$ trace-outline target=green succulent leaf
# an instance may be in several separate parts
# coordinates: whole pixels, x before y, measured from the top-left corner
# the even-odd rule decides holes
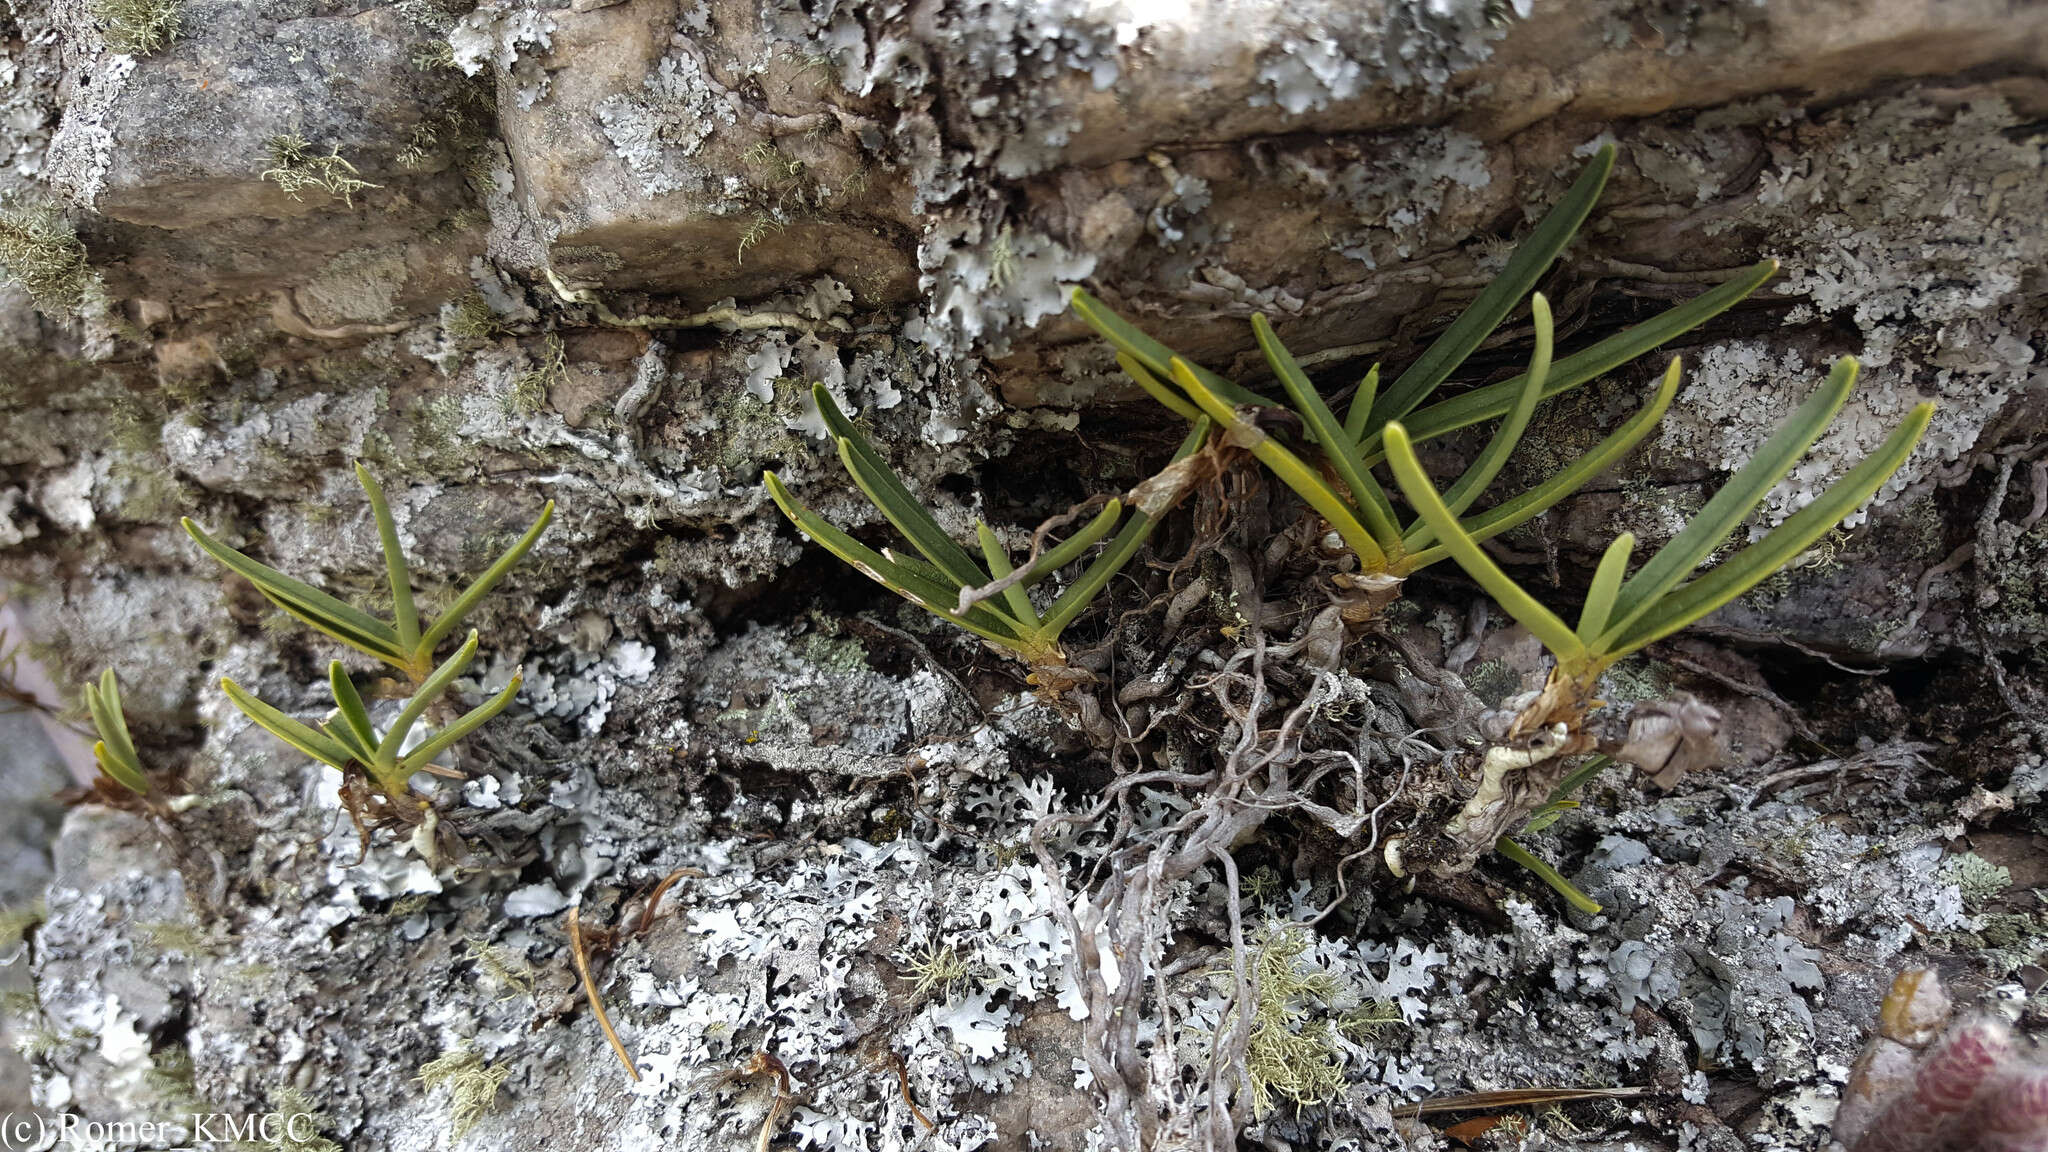
[[[1029,567],[1021,585],[1032,586],[1042,581],[1054,572],[1078,559],[1089,548],[1106,536],[1121,517],[1123,510],[1122,501],[1112,498],[1105,506],[1087,525],[1058,545],[1045,551]]]
[[[222,678],[221,683],[222,690],[233,704],[259,726],[305,755],[340,770],[346,771],[352,759],[349,749],[333,737],[301,723],[246,691],[230,679]]]
[[[1169,387],[1134,357],[1122,350],[1117,350],[1116,357],[1119,365],[1148,395],[1183,418],[1192,421],[1202,417],[1201,410]]]
[[[1448,552],[1510,616],[1525,627],[1566,666],[1585,660],[1587,648],[1565,622],[1525,591],[1484,552],[1442,500],[1422,468],[1404,428],[1397,421],[1385,428],[1389,464],[1402,490],[1423,521],[1431,526]]]
[[[1881,446],[1806,507],[1794,513],[1761,540],[1655,603],[1653,608],[1617,634],[1613,628],[1600,641],[1619,655],[1634,651],[1697,621],[1751,588],[1804,551],[1881,488],[1913,452],[1932,417],[1933,403],[1917,405]]]
[[[1532,519],[1607,470],[1653,430],[1675,396],[1680,379],[1680,362],[1674,357],[1649,404],[1592,450],[1574,459],[1546,481],[1484,513],[1478,514],[1463,522],[1467,533],[1475,542],[1488,539]],[[1406,558],[1407,571],[1419,570],[1450,555],[1440,543],[1409,554]]]
[[[1503,856],[1525,868],[1563,896],[1572,907],[1588,915],[1598,915],[1604,908],[1580,890],[1548,864],[1529,852],[1511,838],[1503,835],[1495,842],[1495,850]]]
[[[339,660],[330,662],[329,676],[331,693],[336,703],[340,719],[353,744],[353,749],[359,753],[364,763],[369,763],[379,745],[368,710]]]
[[[1345,427],[1346,437],[1355,446],[1364,436],[1371,411],[1376,399],[1380,381],[1380,365],[1375,363],[1361,382],[1350,403],[1347,413]]]
[[[518,540],[473,582],[469,585],[423,635],[413,655],[414,668],[419,671],[428,665],[436,648],[533,547],[550,523],[555,505],[550,499],[544,505],[535,521]],[[403,562],[401,558],[395,567],[402,572]],[[395,540],[389,546],[397,555]]]
[[[1620,588],[1607,634],[1621,635],[1713,553],[1732,534],[1826,428],[1854,388],[1858,366],[1853,357],[1838,359],[1825,384],[1803,403],[1681,530]]]
[[[1551,210],[1515,251],[1503,271],[1491,280],[1476,299],[1396,381],[1375,404],[1371,423],[1376,427],[1405,417],[1452,374],[1530,291],[1576,233],[1598,199],[1614,163],[1615,149],[1611,143],[1602,146],[1561,200]]]
[[[259,591],[286,613],[329,636],[382,661],[405,668],[411,652],[400,645],[396,629],[322,591],[257,562],[238,551],[217,542],[188,517],[180,523],[201,549],[232,571],[250,581]]]
[[[1368,532],[1384,547],[1394,546],[1401,536],[1390,501],[1358,455],[1353,439],[1348,436],[1316,389],[1261,313],[1253,315],[1251,323],[1256,337],[1267,360],[1276,373],[1316,442],[1322,447],[1326,460],[1353,495],[1352,506]]]
[[[984,521],[976,520],[977,537],[990,572],[995,580],[1001,580],[1014,573],[1014,568],[1001,541]],[[1003,593],[1011,614],[1021,620],[1036,621],[1037,613],[1022,582],[1008,586]]]
[[[472,628],[463,646],[419,685],[377,747],[377,760],[380,765],[395,762],[406,737],[436,699],[445,693],[473,659],[479,643],[479,633]]]
[[[1633,533],[1623,532],[1610,543],[1597,568],[1583,604],[1577,633],[1581,641],[1590,646],[1596,643],[1608,621],[1635,544]]]
[[[1178,355],[1127,322],[1084,290],[1077,287],[1071,296],[1071,305],[1075,313],[1104,339],[1146,368],[1156,380],[1172,379],[1171,365]],[[1189,361],[1189,371],[1212,392],[1224,398],[1232,405],[1279,406],[1276,402],[1246,389],[1227,379]]]
[[[813,385],[813,396],[829,430],[838,441],[838,451],[846,468],[874,505],[915,548],[959,586],[977,587],[990,581],[964,549],[952,539],[915,498],[897,474],[886,464],[858,428],[843,414],[823,384]]]
[[[419,623],[413,600],[409,573],[395,525],[381,488],[363,464],[359,460],[355,465],[356,476],[369,501],[386,563],[388,581],[394,604],[395,630],[399,645],[409,651],[416,649],[420,641]]]
[[[433,762],[434,758],[458,741],[474,731],[509,705],[516,696],[523,682],[523,676],[516,672],[505,688],[483,704],[458,719],[426,741],[398,762],[397,767],[385,784],[387,790],[398,791],[413,773]]]
[[[1387,554],[1359,519],[1359,514],[1312,469],[1286,447],[1242,419],[1236,410],[1210,389],[1185,361],[1175,359],[1170,366],[1175,381],[1224,432],[1226,441],[1246,447],[1325,519],[1357,556],[1366,571],[1383,572],[1390,566]]]
[[[890,559],[851,538],[798,501],[774,472],[764,472],[763,480],[780,510],[806,535],[857,570],[936,615],[994,643],[1021,651],[1027,646],[1022,624],[997,615],[988,604],[977,604],[964,616],[952,611],[961,584],[946,584],[935,569],[922,573],[907,566],[908,558]]]
[[[1526,429],[1541,396],[1552,358],[1552,326],[1550,309],[1544,296],[1538,292],[1532,299],[1536,343],[1525,385],[1514,406],[1480,455],[1444,495],[1444,503],[1454,516],[1462,517],[1504,466]],[[1406,540],[1407,549],[1413,551],[1426,547],[1435,540],[1434,530],[1425,522],[1412,528]]]
[[[1156,528],[1157,518],[1136,509],[1111,543],[1055,601],[1041,623],[1041,635],[1055,641],[1069,623],[1079,615],[1136,554]],[[1206,440],[1212,425],[1207,416],[1198,419],[1171,459],[1169,467],[1191,457]]]
[[[1554,361],[1542,397],[1548,399],[1596,378],[1701,325],[1753,293],[1777,271],[1776,260],[1764,260],[1742,274],[1650,320],[1601,341],[1591,347]],[[1403,422],[1413,442],[1421,442],[1507,413],[1527,381],[1523,375],[1421,407]],[[1375,434],[1368,434],[1360,451],[1368,463],[1375,463],[1383,456]]]
[[[152,788],[144,772],[125,719],[118,684],[112,668],[104,669],[99,685],[85,684],[83,694],[88,713],[99,737],[93,748],[96,761],[109,777],[134,793],[146,795]]]

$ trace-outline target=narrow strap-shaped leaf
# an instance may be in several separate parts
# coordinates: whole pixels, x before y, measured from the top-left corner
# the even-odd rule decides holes
[[[307,756],[340,770],[346,770],[351,758],[348,750],[336,740],[301,723],[246,691],[229,679],[223,678],[220,686],[232,703],[255,723]]]
[[[1353,397],[1347,412],[1345,429],[1348,438],[1354,446],[1364,437],[1371,410],[1377,396],[1380,377],[1380,365],[1375,363],[1361,382]]]
[[[374,767],[375,763],[375,745],[361,742],[354,731],[338,716],[317,724],[317,730],[343,746],[355,762]]]
[[[1203,416],[1196,406],[1169,387],[1134,357],[1122,350],[1117,350],[1116,356],[1119,366],[1149,395],[1160,403],[1185,419],[1192,421]]]
[[[376,748],[378,765],[394,763],[406,737],[431,704],[446,691],[473,659],[479,643],[479,633],[473,628],[461,647],[419,684],[415,691]]]
[[[945,532],[854,424],[847,418],[821,383],[813,386],[813,398],[835,440],[844,466],[869,499],[913,546],[961,586],[974,587],[989,582],[971,556]]]
[[[1757,584],[1804,551],[1877,491],[1912,453],[1932,416],[1932,403],[1919,404],[1881,446],[1806,507],[1793,514],[1761,540],[1660,600],[1624,633],[1605,635],[1600,643],[1618,654],[1629,653],[1699,620]]]
[[[1084,290],[1077,287],[1070,298],[1074,313],[1115,347],[1136,359],[1160,380],[1172,378],[1171,364],[1177,354],[1130,324]],[[1280,406],[1276,403],[1190,361],[1190,371],[1212,391],[1236,405]]]
[[[987,604],[975,605],[964,618],[951,611],[951,605],[957,602],[958,584],[948,587],[879,554],[827,522],[796,499],[774,472],[764,472],[764,482],[783,513],[806,535],[852,567],[919,606],[993,642],[1012,648],[1022,648],[1024,628],[997,615]]]
[[[409,573],[395,524],[380,486],[359,460],[355,465],[356,475],[368,498],[387,568],[387,577],[393,598],[395,627],[399,645],[409,651],[417,647],[420,639],[418,619],[412,595]]]
[[[426,630],[413,654],[416,667],[425,665],[431,658],[434,650],[531,549],[549,525],[555,506],[554,501],[548,500],[536,520],[523,535],[482,574],[461,593],[447,611]]]
[[[1403,427],[1397,422],[1387,425],[1386,438],[1390,466],[1402,490],[1420,517],[1434,528],[1447,552],[1511,617],[1521,623],[1564,664],[1584,659],[1585,647],[1566,623],[1522,588],[1483,551],[1444,504],[1423,470]]]
[[[421,744],[398,763],[398,770],[405,775],[395,777],[401,788],[406,778],[431,762],[438,755],[506,708],[516,696],[523,682],[523,676],[516,672],[506,687],[486,702],[462,716]]]
[[[810,395],[845,461],[850,453],[862,462],[864,472],[850,463],[846,466],[863,493],[917,549],[932,557],[947,579],[972,589],[987,581],[965,548],[955,543],[893,469],[841,407],[823,383],[812,383]],[[887,492],[887,502],[876,492]]]
[[[1134,509],[1133,514],[1111,543],[1055,601],[1040,625],[1040,634],[1046,641],[1055,641],[1067,625],[1083,611],[1142,547],[1156,526],[1159,519]],[[1198,419],[1169,462],[1169,467],[1191,457],[1206,440],[1212,426],[1210,418],[1205,415]]]
[[[358,746],[372,754],[379,744],[369,713],[342,664],[339,660],[330,662],[329,676],[331,692],[342,720]]]
[[[957,623],[954,611],[960,587],[921,558],[885,548],[878,555],[886,565],[877,581],[917,605]],[[967,617],[983,626],[1005,635],[1023,636],[1031,633],[1036,619],[1035,612],[1020,622],[1011,615],[1007,602],[1000,604],[983,601],[971,605]]]
[[[235,573],[249,580],[270,600],[292,616],[349,645],[383,660],[402,663],[411,653],[399,646],[396,629],[322,591],[288,576],[214,540],[189,517],[180,522],[201,549]]]
[[[1483,541],[1530,520],[1608,469],[1652,431],[1673,400],[1680,380],[1680,361],[1674,357],[1649,404],[1590,451],[1574,459],[1552,477],[1515,498],[1463,522],[1467,532],[1475,541]],[[1448,554],[1439,543],[1405,557],[1406,572],[1412,572],[1442,559]]]
[[[1589,587],[1582,607],[1577,634],[1583,643],[1593,646],[1606,627],[1635,543],[1633,533],[1623,532],[1612,541],[1604,553]]]
[[[1655,603],[1702,564],[1738,527],[1827,427],[1854,388],[1859,364],[1852,356],[1838,359],[1825,383],[1794,412],[1680,531],[1622,586],[1615,607],[1615,616],[1606,631],[1617,635],[1626,632]]]
[[[1174,379],[1226,433],[1226,439],[1246,447],[1326,520],[1358,557],[1361,567],[1368,572],[1384,572],[1388,567],[1388,555],[1360,520],[1357,511],[1296,455],[1261,430],[1247,424],[1227,402],[1206,387],[1184,360],[1172,360]]]
[[[1604,907],[1585,894],[1548,864],[1525,849],[1510,837],[1502,836],[1496,840],[1495,849],[1499,854],[1528,870],[1560,894],[1576,909],[1588,915],[1598,915]]]
[[[834,439],[844,462],[850,453],[864,464],[866,473],[848,464],[849,471],[871,500],[911,542],[953,580],[969,588],[986,582],[970,555],[949,536],[881,456],[861,430],[844,413],[822,383],[813,385],[813,399]],[[887,493],[886,503],[879,493]]]
[[[990,581],[989,577],[920,505],[899,495],[884,478],[893,478],[893,473],[877,470],[872,463],[857,452],[851,440],[842,438],[838,443],[842,462],[856,483],[891,524],[928,560],[946,574],[949,582],[975,588]]]
[[[1545,400],[1580,385],[1652,351],[1660,345],[1700,325],[1744,299],[1776,273],[1777,261],[1765,260],[1735,278],[1638,325],[1554,362],[1544,393]],[[1526,380],[1520,376],[1464,393],[1417,410],[1404,423],[1413,442],[1420,442],[1499,416],[1510,408]],[[1379,460],[1378,437],[1368,432],[1360,451],[1369,464]]]
[[[140,760],[127,724],[118,682],[111,667],[103,670],[97,693],[93,694],[88,686],[88,708],[99,734],[119,762],[127,766],[135,766],[139,772]]]
[[[120,785],[139,795],[147,795],[152,788],[146,777],[140,772],[139,765],[124,762],[111,752],[104,741],[95,741],[92,750],[96,761],[103,772]]]
[[[1550,367],[1553,351],[1551,317],[1547,301],[1540,292],[1531,297],[1536,339],[1530,369],[1525,375],[1525,385],[1515,404],[1480,454],[1444,494],[1444,502],[1454,515],[1461,516],[1475,502],[1504,466],[1526,429],[1541,395]],[[1412,526],[1405,542],[1410,551],[1425,547],[1434,540],[1434,531],[1425,523]]]
[[[1020,586],[1031,586],[1040,582],[1059,569],[1075,561],[1090,547],[1107,535],[1121,516],[1123,509],[1121,501],[1113,498],[1090,522],[1063,542],[1041,554],[1029,567]]]
[[[1011,575],[1014,568],[1001,541],[984,521],[977,520],[975,525],[978,539],[992,577],[999,581]],[[1003,595],[1012,615],[1022,621],[1035,622],[1038,616],[1023,583],[1019,582],[1005,589]]]
[[[1368,531],[1383,547],[1390,546],[1402,536],[1386,495],[1359,458],[1353,438],[1347,435],[1319,393],[1262,314],[1253,314],[1253,331],[1262,351],[1335,472],[1353,495],[1353,506]]]
[[[1535,343],[1526,384],[1516,403],[1479,457],[1445,494],[1445,504],[1460,516],[1475,503],[1506,463],[1525,431],[1541,396],[1550,369],[1554,347],[1551,311],[1544,295],[1536,292],[1531,298]]]
[[[1551,804],[1561,803],[1571,798],[1587,783],[1593,779],[1613,763],[1610,757],[1603,754],[1592,757],[1578,767],[1574,769],[1555,786],[1545,802]]]
[[[950,587],[958,590],[953,581],[936,567],[918,555],[905,553],[893,548],[885,547],[878,553],[890,563],[906,569],[913,574],[939,587]]]
[[[1577,231],[1601,194],[1614,162],[1614,146],[1603,145],[1562,198],[1519,245],[1505,267],[1417,361],[1401,374],[1374,406],[1374,422],[1380,424],[1404,418],[1459,367],[1535,285]]]

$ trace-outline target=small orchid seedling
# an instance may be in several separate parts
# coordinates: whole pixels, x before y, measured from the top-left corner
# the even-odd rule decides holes
[[[224,677],[220,685],[233,704],[260,726],[299,751],[347,775],[357,766],[366,772],[390,798],[401,801],[406,795],[412,774],[432,768],[433,758],[508,706],[521,687],[522,677],[516,673],[500,693],[410,749],[407,740],[429,707],[446,692],[472,661],[478,645],[478,632],[471,630],[463,647],[429,675],[380,739],[373,726],[367,709],[339,661],[330,662],[329,679],[337,713],[316,728],[301,723]]]
[[[1114,537],[1108,537],[1125,510],[1122,501],[1113,498],[1088,524],[1017,569],[995,532],[983,521],[975,524],[980,563],[949,536],[840,409],[824,386],[815,385],[812,392],[845,467],[868,498],[920,554],[912,557],[886,548],[878,553],[837,528],[797,500],[774,472],[764,472],[764,483],[780,509],[802,532],[850,565],[925,610],[1013,653],[1037,670],[1065,666],[1059,636],[1146,542],[1170,499],[1135,509]],[[1027,592],[1107,537],[1109,544],[1041,613]],[[1208,421],[1200,420],[1173,457],[1176,464],[1193,455],[1207,437]]]
[[[1667,374],[1645,408],[1604,440],[1525,493],[1480,514],[1465,515],[1500,472],[1527,428],[1537,404],[1624,364],[1724,312],[1761,286],[1777,270],[1775,261],[1763,261],[1702,295],[1579,352],[1553,360],[1553,325],[1548,303],[1539,293],[1530,300],[1536,347],[1528,372],[1421,408],[1531,291],[1588,216],[1615,161],[1612,145],[1603,147],[1562,199],[1517,249],[1503,270],[1416,361],[1382,392],[1377,365],[1365,375],[1341,423],[1263,316],[1252,316],[1253,334],[1315,449],[1307,458],[1249,419],[1260,409],[1281,406],[1179,356],[1135,328],[1082,290],[1073,293],[1074,312],[1117,349],[1118,363],[1149,395],[1185,418],[1210,417],[1227,441],[1247,448],[1312,507],[1359,562],[1359,574],[1340,574],[1339,583],[1366,593],[1369,606],[1391,601],[1404,577],[1449,555],[1436,528],[1420,519],[1405,523],[1372,469],[1386,458],[1385,429],[1400,420],[1416,442],[1499,417],[1503,419],[1492,440],[1445,495],[1468,536],[1483,540],[1530,520],[1613,465],[1656,426],[1678,387],[1675,371]]]
[[[1485,757],[1479,786],[1443,833],[1453,847],[1444,866],[1457,871],[1490,846],[1533,871],[1583,911],[1596,912],[1599,906],[1507,837],[1522,821],[1562,802],[1591,772],[1555,779],[1570,757],[1597,749],[1655,773],[1668,787],[1688,764],[1709,757],[1719,714],[1688,697],[1636,712],[1626,742],[1603,745],[1587,727],[1598,679],[1616,661],[1699,620],[1746,592],[1800,554],[1875,493],[1912,453],[1932,416],[1932,403],[1916,406],[1880,447],[1761,539],[1701,574],[1693,573],[1740,526],[1832,421],[1854,387],[1859,365],[1847,356],[1837,362],[1826,383],[1786,421],[1675,536],[1632,576],[1626,576],[1635,538],[1624,532],[1604,551],[1573,628],[1500,569],[1424,472],[1409,434],[1399,421],[1384,429],[1388,461],[1402,492],[1451,557],[1508,613],[1547,648],[1556,661],[1544,690],[1519,703],[1509,726]],[[1675,359],[1666,383],[1678,374]]]
[[[1398,421],[1385,428],[1388,462],[1405,496],[1451,557],[1512,617],[1530,631],[1556,657],[1551,686],[1523,717],[1511,737],[1562,723],[1576,729],[1593,702],[1595,681],[1616,661],[1699,620],[1754,587],[1811,546],[1871,496],[1909,458],[1932,416],[1932,402],[1917,405],[1880,447],[1758,541],[1697,576],[1693,572],[1733,534],[1832,421],[1854,388],[1859,366],[1853,357],[1842,357],[1825,383],[1786,421],[1677,534],[1632,576],[1625,577],[1635,540],[1623,532],[1608,546],[1595,572],[1574,629],[1514,581],[1492,560],[1423,470],[1407,430]],[[1677,376],[1676,359],[1666,379]]]
[[[408,568],[393,520],[380,487],[361,463],[355,465],[356,476],[368,497],[384,556],[393,603],[394,621],[384,622],[310,585],[286,575],[214,540],[189,517],[182,520],[183,527],[198,545],[217,561],[250,581],[268,599],[287,614],[322,633],[400,670],[416,685],[423,684],[435,670],[434,650],[533,547],[550,522],[555,503],[550,500],[520,539],[469,585],[437,620],[425,625],[418,616]]]
[[[83,700],[99,740],[93,746],[93,754],[105,776],[138,796],[148,796],[153,788],[144,771],[128,728],[122,706],[118,684],[113,669],[104,670],[97,686],[89,682],[83,688]]]

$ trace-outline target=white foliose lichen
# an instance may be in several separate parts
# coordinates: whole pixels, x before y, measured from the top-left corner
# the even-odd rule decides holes
[[[932,224],[919,248],[920,284],[930,301],[926,316],[913,319],[905,334],[935,351],[1001,357],[1009,352],[1011,335],[1065,310],[1072,287],[1095,270],[1095,256],[1071,252],[1055,241],[1034,231],[954,216]]]
[[[1767,499],[1758,529],[1767,528],[1815,498],[1829,482],[1879,443],[1917,401],[1933,398],[1938,406],[1920,449],[1877,493],[1872,506],[1888,503],[1973,449],[1981,432],[2036,375],[2031,341],[2043,318],[2038,298],[2024,284],[2048,257],[2048,240],[2030,223],[2048,214],[2048,188],[2040,149],[2008,132],[2021,121],[2002,99],[1983,90],[1963,104],[1919,94],[1845,107],[1806,130],[1808,148],[1785,155],[1761,176],[1755,202],[1738,217],[1745,225],[1762,228],[1787,270],[1776,291],[1805,301],[1786,315],[1788,324],[1838,318],[1853,324],[1862,339],[1849,349],[1864,363],[1864,382],[1806,459]],[[1732,466],[1746,459],[1791,408],[1817,386],[1827,367],[1746,339],[1708,348],[1688,375],[1687,396],[1665,419],[1660,443]]]
[[[1262,56],[1257,79],[1265,87],[1251,99],[1254,106],[1273,104],[1296,116],[1355,99],[1379,84],[1402,88],[1418,85],[1441,86],[1457,72],[1487,59],[1501,32],[1491,24],[1491,6],[1482,0],[1398,0],[1384,4],[1358,8],[1320,25],[1303,22],[1286,30]],[[1513,14],[1526,18],[1533,9],[1533,0],[1513,0]]]
[[[531,45],[545,51],[551,48],[556,24],[552,14],[515,0],[494,0],[463,16],[447,36],[455,66],[469,76],[476,76],[488,65],[512,77],[520,106],[529,108],[547,93],[547,74],[531,56],[521,57],[520,46]]]

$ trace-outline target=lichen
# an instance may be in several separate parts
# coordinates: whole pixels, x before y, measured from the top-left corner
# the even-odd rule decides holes
[[[141,56],[151,55],[169,46],[178,38],[183,0],[94,0],[91,11],[109,46],[116,51]]]
[[[338,143],[331,146],[328,155],[315,152],[309,142],[295,130],[272,137],[268,143],[270,167],[260,173],[261,179],[274,183],[290,198],[296,201],[307,188],[319,188],[353,208],[353,196],[357,191],[382,187],[360,178],[356,167],[340,155]]]
[[[1256,996],[1244,1056],[1255,1117],[1262,1118],[1274,1109],[1276,1095],[1302,1108],[1325,1104],[1337,1098],[1345,1088],[1344,1049],[1334,1021],[1318,1017],[1339,994],[1340,985],[1333,975],[1302,960],[1309,947],[1305,932],[1296,925],[1270,927],[1256,955],[1252,975]]]
[[[100,290],[98,274],[90,267],[85,246],[59,208],[50,202],[18,201],[0,202],[0,273],[27,292],[40,310],[62,317],[78,314]]]
[[[419,1082],[429,1093],[445,1086],[448,1090],[450,1104],[449,1141],[457,1144],[473,1129],[491,1107],[501,1086],[512,1070],[510,1065],[490,1065],[468,1045],[461,1045],[422,1065],[418,1075]]]

